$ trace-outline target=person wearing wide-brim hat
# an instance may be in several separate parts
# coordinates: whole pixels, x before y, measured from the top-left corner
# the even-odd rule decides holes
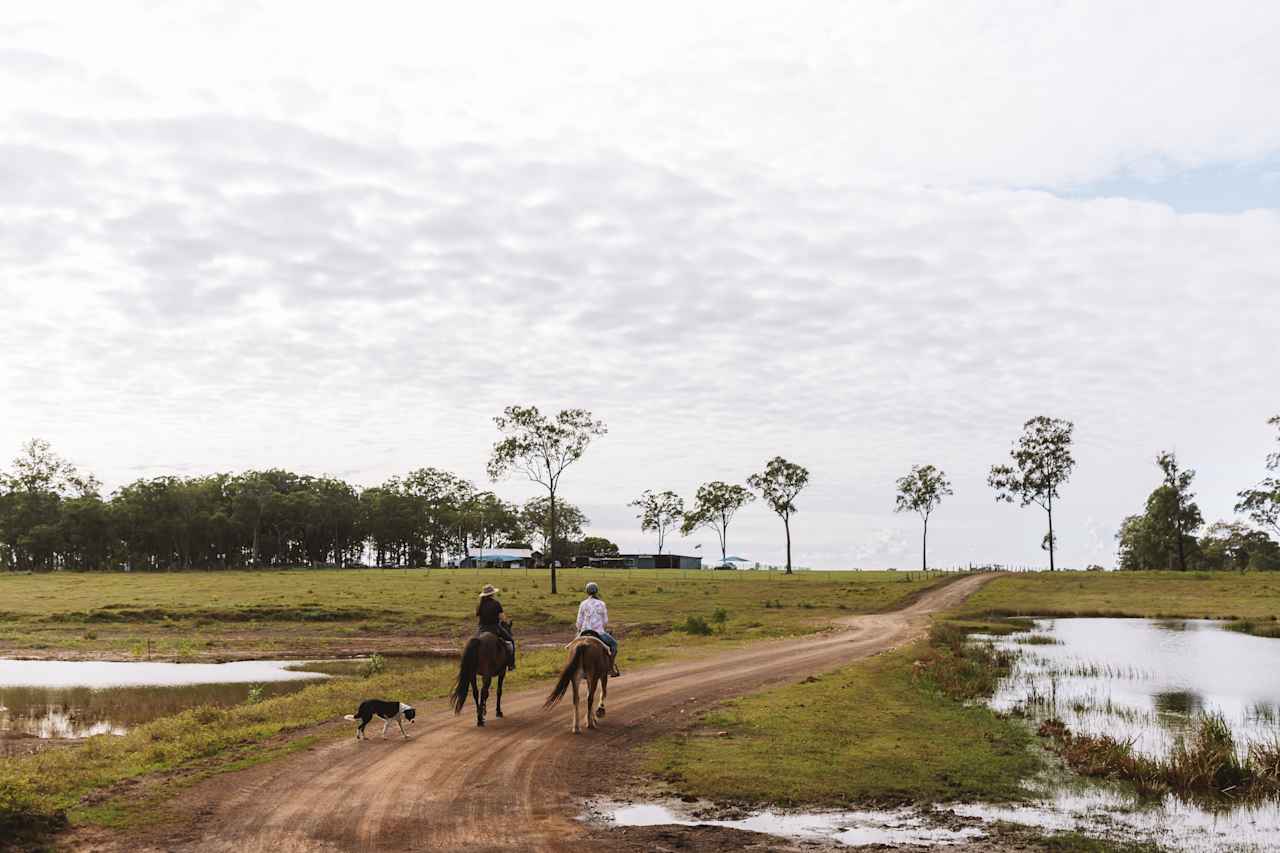
[[[506,619],[503,607],[495,595],[501,590],[488,583],[480,593],[476,614],[479,623],[478,632],[488,631],[494,633],[508,643],[511,651],[511,658],[508,669],[515,670],[515,642],[509,627],[509,619]]]

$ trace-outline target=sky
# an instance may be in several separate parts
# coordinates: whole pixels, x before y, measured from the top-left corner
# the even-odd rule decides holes
[[[279,467],[371,485],[423,465],[449,469],[483,486],[495,415],[510,403],[589,408],[610,429],[564,477],[562,493],[626,551],[654,549],[626,504],[646,488],[692,495],[705,480],[741,481],[780,454],[812,470],[793,525],[795,563],[816,568],[918,566],[920,519],[893,513],[895,481],[915,463],[944,468],[955,489],[930,521],[931,563],[1043,565],[1044,512],[996,503],[986,480],[1029,418],[1043,413],[1075,422],[1077,468],[1054,513],[1061,565],[1115,564],[1115,529],[1159,482],[1155,454],[1172,449],[1192,469],[1205,518],[1231,518],[1235,492],[1262,478],[1280,394],[1280,6],[1263,3],[1028,2],[570,3],[14,2],[0,21],[0,460],[37,435],[112,489],[140,477]],[[782,522],[757,502],[730,526],[729,552],[768,564],[783,559]],[[707,531],[668,544],[671,551],[718,550]],[[537,494],[529,483],[502,481],[493,488],[512,500]]]

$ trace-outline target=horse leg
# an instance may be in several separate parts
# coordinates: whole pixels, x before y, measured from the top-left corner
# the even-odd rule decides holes
[[[579,689],[578,678],[575,674],[571,682],[572,686],[574,710],[573,734],[581,734],[579,700]]]
[[[604,717],[606,713],[605,704],[607,697],[607,685],[609,676],[606,672],[601,679],[601,697],[600,704],[597,711],[597,717],[600,718]]]
[[[506,670],[501,668],[497,676],[495,716],[500,719],[503,718],[501,703],[503,688],[503,683],[505,678]]]
[[[598,677],[594,672],[588,676],[588,685],[586,710],[588,729],[596,730],[595,698],[598,681]]]
[[[476,708],[477,722],[477,726],[484,726],[483,714],[480,702],[477,676],[473,675],[471,685],[473,701]]]
[[[487,702],[490,690],[491,680],[491,676],[485,675],[483,679],[480,697],[480,713],[482,722],[487,713]]]

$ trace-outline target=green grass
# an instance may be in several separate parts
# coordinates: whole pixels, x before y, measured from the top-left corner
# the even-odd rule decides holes
[[[287,653],[334,635],[347,644],[391,624],[423,632],[429,625],[458,640],[473,630],[477,589],[490,582],[502,587],[504,604],[517,620],[568,633],[586,579],[598,579],[610,604],[612,618],[633,634],[622,647],[627,667],[641,666],[676,656],[698,654],[757,638],[814,631],[832,617],[889,608],[941,580],[898,573],[803,573],[789,578],[765,574],[652,572],[561,572],[561,594],[550,596],[547,572],[397,571],[192,573],[151,575],[0,575],[0,600],[4,600],[7,647],[85,653],[124,646],[134,656],[144,656],[149,640],[156,655],[239,643],[238,650],[265,648]],[[442,702],[456,673],[456,661],[447,660],[412,668],[371,666],[357,676],[309,686],[295,693],[228,708],[202,706],[138,726],[122,737],[95,737],[76,747],[50,750],[0,764],[0,827],[16,833],[18,824],[40,830],[56,826],[67,815],[74,822],[126,823],[156,811],[144,798],[114,796],[114,787],[126,781],[174,771],[188,780],[287,751],[300,731],[352,711],[361,698],[378,693]],[[563,663],[563,650],[555,648],[523,653],[520,668],[507,683],[511,689],[549,679]],[[707,633],[669,633],[692,624],[707,627]],[[292,610],[328,616],[297,619]],[[247,614],[247,622],[214,614]],[[377,613],[377,620],[344,624]],[[286,745],[268,745],[285,735]]]
[[[1219,618],[1268,622],[1280,613],[1280,573],[1134,572],[1060,572],[1007,575],[988,583],[965,603],[965,613],[1010,616],[1107,616],[1165,618]]]
[[[471,628],[477,593],[485,583],[494,583],[519,632],[570,630],[585,582],[598,580],[615,624],[623,625],[622,635],[669,632],[692,615],[713,622],[728,636],[752,639],[806,632],[837,616],[889,609],[907,596],[942,580],[939,575],[893,572],[806,572],[787,577],[767,572],[561,570],[558,595],[550,595],[547,570],[423,570],[419,569],[232,572],[0,574],[0,655],[61,652],[82,657],[143,658],[193,659],[353,652],[372,638],[401,635],[458,639]]]
[[[1027,727],[951,697],[927,675],[928,657],[951,654],[920,643],[906,650],[878,656],[817,679],[733,701],[706,715],[692,732],[664,739],[650,747],[648,767],[683,793],[722,801],[785,805],[812,804],[835,806],[966,799],[1011,800],[1026,797],[1019,783],[1043,766]]]

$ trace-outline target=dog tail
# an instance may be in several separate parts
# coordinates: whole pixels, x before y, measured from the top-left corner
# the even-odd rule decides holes
[[[459,714],[465,706],[469,690],[478,668],[481,640],[477,637],[473,637],[466,646],[462,657],[457,683],[450,697],[450,702],[454,709],[455,714]]]
[[[344,715],[343,719],[349,721],[355,721],[356,719],[355,715],[349,714]]]
[[[575,649],[571,657],[564,668],[556,685],[544,703],[544,709],[552,707],[561,699],[577,675],[582,665],[582,659],[587,649],[587,643],[580,643]]]

